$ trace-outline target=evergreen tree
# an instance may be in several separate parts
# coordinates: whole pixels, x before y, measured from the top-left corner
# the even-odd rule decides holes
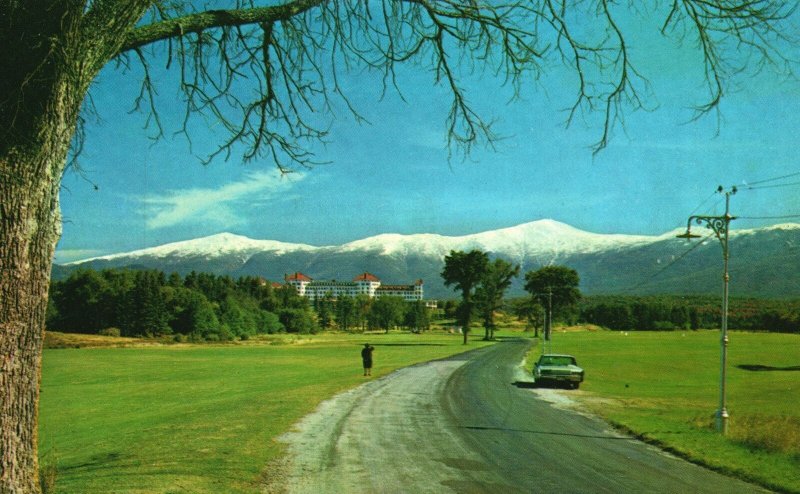
[[[338,298],[335,305],[335,314],[336,322],[340,330],[348,331],[357,324],[357,308],[355,298],[347,296],[343,296]]]
[[[168,315],[164,298],[161,291],[164,279],[163,274],[151,271],[136,272],[133,288],[128,298],[129,302],[127,305],[126,316],[121,325],[125,336],[145,336],[167,334],[171,329],[168,324]]]

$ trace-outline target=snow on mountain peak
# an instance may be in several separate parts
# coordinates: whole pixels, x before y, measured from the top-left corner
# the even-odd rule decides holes
[[[478,249],[490,252],[502,252],[517,259],[522,259],[529,256],[585,253],[644,244],[654,242],[658,237],[648,236],[605,234],[589,233],[552,219],[545,219],[507,228],[460,236],[446,236],[431,234],[415,234],[411,235],[391,234],[384,234],[348,243],[338,248],[343,251],[367,250],[385,255],[399,255],[416,254],[445,256],[452,250],[467,250]]]
[[[513,252],[520,256],[531,255],[541,255],[585,253],[628,247],[653,242],[656,237],[635,235],[609,234],[601,234],[584,231],[551,219],[546,219],[523,224],[518,226],[471,235],[466,237],[472,240],[485,250],[497,252]]]
[[[111,260],[124,257],[132,258],[141,257],[147,257],[164,258],[169,256],[190,257],[214,257],[233,254],[239,254],[247,258],[256,252],[273,251],[279,254],[294,251],[303,251],[317,249],[313,246],[302,244],[296,244],[267,240],[256,240],[243,236],[225,232],[195,239],[170,243],[155,247],[147,248],[129,252],[97,257],[73,262],[66,265],[74,265],[96,260]]]
[[[323,250],[342,253],[367,252],[381,255],[400,256],[410,255],[442,258],[454,250],[468,251],[478,249],[491,253],[501,254],[518,263],[531,258],[555,260],[562,256],[623,249],[650,244],[671,238],[682,231],[669,232],[658,236],[613,234],[601,234],[584,231],[551,219],[543,219],[511,227],[460,236],[446,236],[435,234],[383,234],[351,242],[338,246],[317,247],[309,245],[267,240],[256,240],[230,233],[221,233],[197,239],[171,243],[155,247],[72,262],[67,265],[76,265],[89,261],[139,258],[196,257],[209,259],[229,255],[238,256],[243,262],[258,252],[271,252],[279,255],[291,252]],[[798,229],[800,225],[793,224],[772,225],[766,229]],[[757,230],[737,230],[731,234],[747,234]]]

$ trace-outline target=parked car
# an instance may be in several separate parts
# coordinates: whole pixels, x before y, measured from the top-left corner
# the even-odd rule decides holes
[[[571,355],[557,354],[542,354],[535,364],[533,370],[534,379],[537,384],[549,383],[550,384],[562,384],[567,385],[576,390],[584,379],[585,370],[578,366],[575,357]]]

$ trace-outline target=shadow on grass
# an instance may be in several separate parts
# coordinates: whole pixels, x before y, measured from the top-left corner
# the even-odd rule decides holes
[[[527,381],[517,381],[513,383],[511,383],[515,386],[522,389],[534,389],[539,387],[538,383]]]
[[[427,346],[449,346],[442,343],[370,343],[370,345],[375,347],[382,346],[408,347]],[[363,346],[360,343],[359,346]]]
[[[749,371],[800,371],[800,365],[796,366],[777,367],[758,364],[741,364],[737,366],[738,368]]]

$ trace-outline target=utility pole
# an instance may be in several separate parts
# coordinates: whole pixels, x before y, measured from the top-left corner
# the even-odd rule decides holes
[[[552,288],[548,286],[548,309],[547,324],[545,336],[545,345],[549,344],[549,351],[552,352],[551,329],[552,331]]]
[[[729,222],[737,218],[730,215],[730,196],[735,195],[738,189],[734,186],[726,192],[722,186],[718,186],[717,192],[725,194],[725,214],[721,216],[690,216],[687,223],[687,229],[685,233],[677,236],[679,238],[691,239],[701,237],[697,235],[693,235],[690,231],[693,220],[698,224],[703,224],[714,232],[721,244],[723,253],[723,293],[721,331],[720,344],[721,348],[720,369],[719,407],[716,413],[716,429],[724,435],[727,434],[729,417],[726,400],[727,352],[729,341],[727,333],[728,318],[729,276],[728,268],[729,260]]]

